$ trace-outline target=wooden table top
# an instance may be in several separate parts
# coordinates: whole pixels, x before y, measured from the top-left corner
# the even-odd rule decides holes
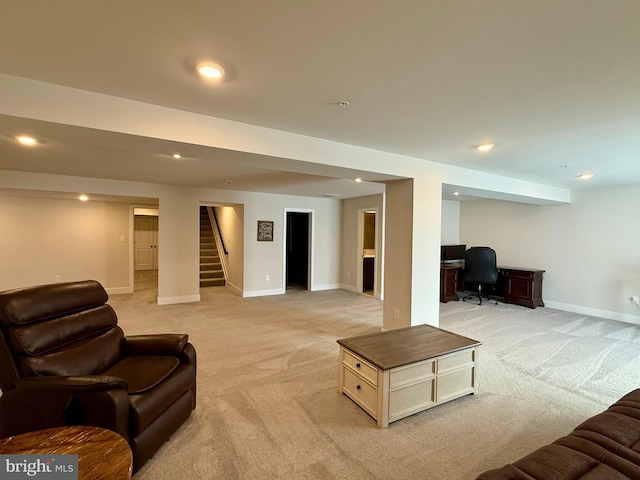
[[[78,454],[78,480],[127,480],[131,478],[132,466],[132,452],[126,440],[116,433],[103,428],[84,426],[72,426],[47,429],[0,439],[0,454]]]
[[[419,325],[366,335],[336,340],[339,344],[373,364],[380,369],[385,370],[414,363],[475,346],[480,346],[481,342],[429,325]]]

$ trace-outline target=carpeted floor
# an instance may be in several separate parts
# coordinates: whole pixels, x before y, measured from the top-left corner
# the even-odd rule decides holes
[[[113,295],[110,300],[126,333],[188,332],[198,352],[198,406],[189,420],[133,478],[137,480],[194,479],[471,479],[484,470],[503,465],[568,432],[586,418],[601,411],[625,393],[640,386],[640,327],[543,308],[533,310],[511,305],[477,305],[459,302],[441,304],[441,327],[483,341],[479,372],[479,395],[465,397],[391,424],[388,429],[378,429],[373,419],[338,391],[338,338],[380,331],[382,323],[382,303],[374,298],[342,291],[315,292],[295,291],[279,296],[242,299],[223,287],[201,289],[201,303],[157,307],[153,288],[139,288],[131,295]]]

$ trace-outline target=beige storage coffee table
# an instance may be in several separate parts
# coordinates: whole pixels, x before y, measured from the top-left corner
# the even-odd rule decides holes
[[[389,423],[465,395],[476,393],[476,372],[480,342],[428,325],[420,325],[373,334],[336,340],[340,345],[340,391],[348,396],[376,420],[379,427],[387,427]]]

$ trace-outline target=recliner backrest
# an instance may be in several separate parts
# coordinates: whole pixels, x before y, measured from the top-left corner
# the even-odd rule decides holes
[[[34,375],[86,375],[102,373],[122,358],[122,346],[123,332],[117,325],[117,317],[113,309],[106,303],[108,296],[101,284],[90,280],[29,287],[0,293],[0,325],[4,344],[0,346],[0,387],[3,391],[12,388],[17,378]],[[12,365],[6,363],[10,357]]]

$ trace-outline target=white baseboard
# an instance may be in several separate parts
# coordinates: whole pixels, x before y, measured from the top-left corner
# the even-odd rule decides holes
[[[614,320],[637,325],[640,325],[640,315],[634,315],[585,307],[557,302],[549,301],[545,301],[545,307],[591,316]]]
[[[192,295],[172,297],[157,297],[157,305],[168,305],[173,304],[188,303],[199,302],[201,298],[199,294],[197,295]]]
[[[339,284],[326,284],[324,285],[313,285],[311,289],[311,291],[319,291],[334,290],[341,289],[341,285]]]
[[[285,291],[282,287],[277,289],[268,290],[246,291],[242,291],[242,296],[246,298],[251,297],[267,296],[276,295],[280,295],[285,293]]]
[[[356,286],[348,284],[341,284],[340,288],[347,291],[355,293],[358,293]]]
[[[132,292],[134,291],[133,287],[115,287],[113,288],[105,288],[105,289],[109,295],[126,294],[134,293]]]

